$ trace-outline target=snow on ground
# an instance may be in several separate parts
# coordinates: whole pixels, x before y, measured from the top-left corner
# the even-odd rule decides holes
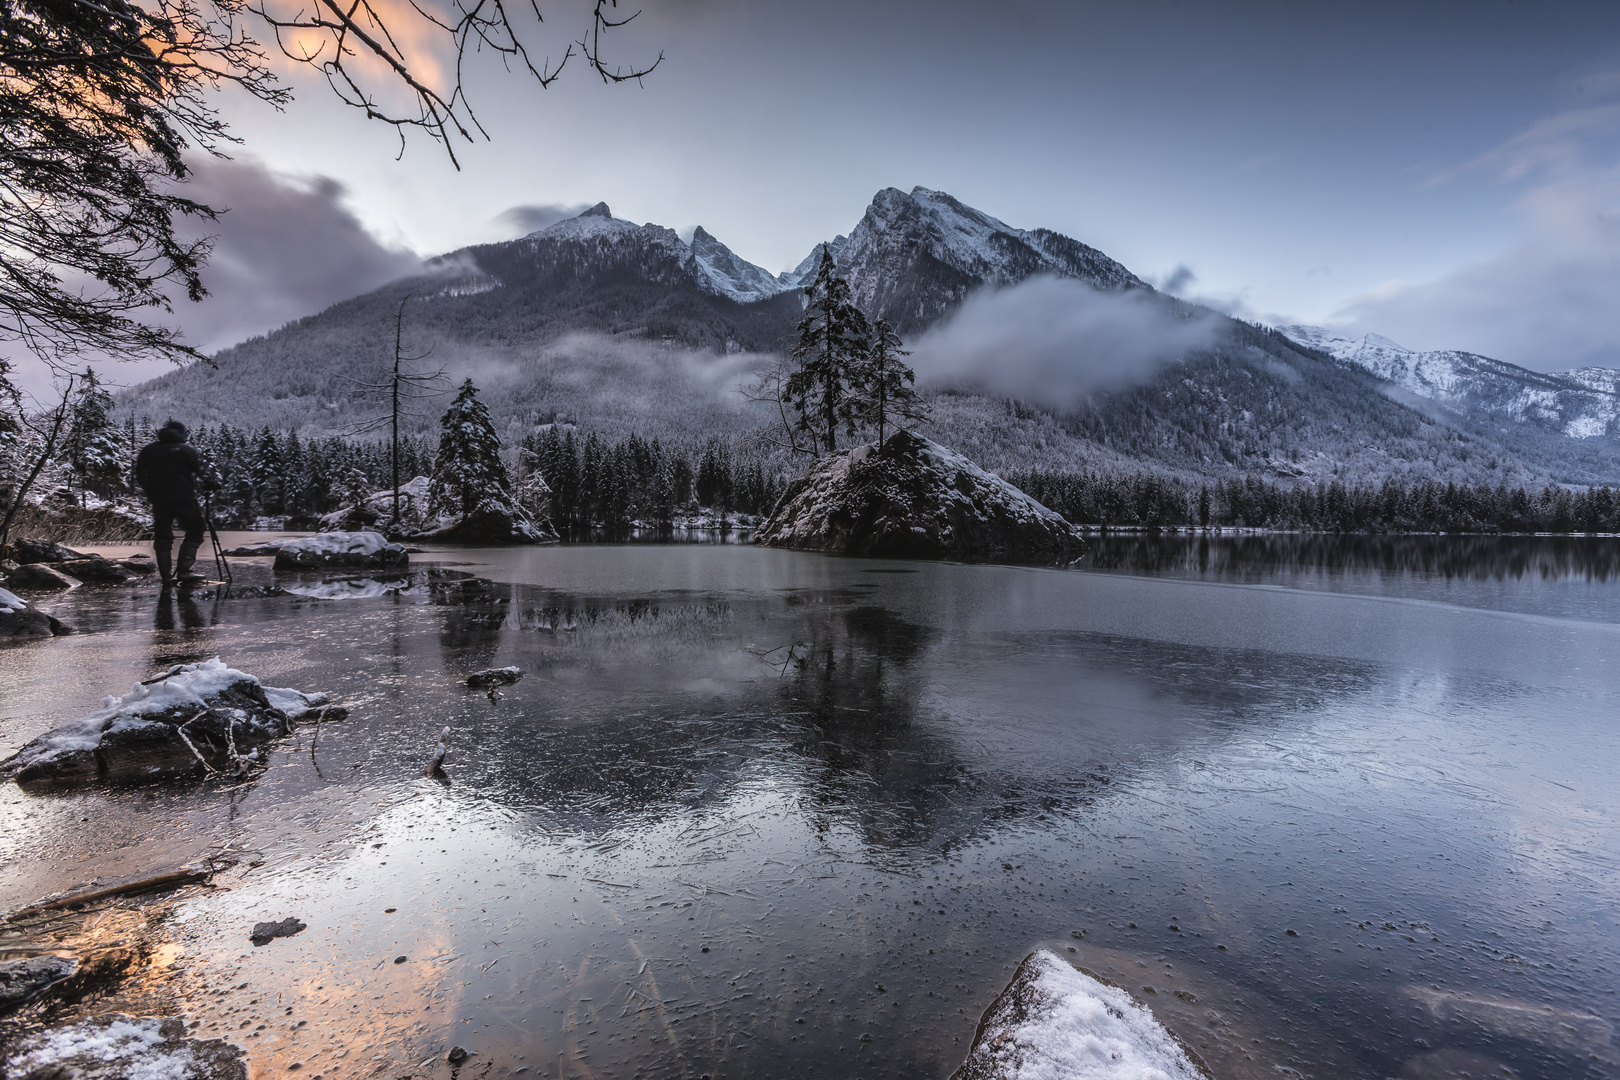
[[[9,614],[19,612],[26,609],[28,605],[25,601],[6,590],[0,588],[0,614]]]
[[[1205,1074],[1152,1014],[1123,991],[1078,971],[1055,954],[1044,950],[1029,956],[1003,995],[993,1005],[959,1075],[992,1080],[1208,1080]]]
[[[134,1019],[117,1017],[111,1023],[99,1024],[93,1021],[46,1032],[25,1042],[21,1053],[7,1062],[9,1075],[19,1075],[52,1066],[63,1069],[66,1076],[80,1075],[72,1066],[86,1058],[118,1067],[117,1074],[127,1080],[190,1080],[197,1075],[195,1056],[189,1045],[171,1043],[161,1031],[162,1021],[157,1018]]]

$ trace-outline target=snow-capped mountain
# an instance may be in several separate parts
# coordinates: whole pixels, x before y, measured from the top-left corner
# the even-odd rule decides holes
[[[869,313],[886,319],[904,334],[929,326],[979,287],[1011,285],[1041,273],[1082,280],[1102,289],[1147,288],[1143,282],[1123,266],[1093,248],[1051,230],[1014,228],[941,192],[915,186],[909,194],[891,187],[878,192],[857,227],[847,236],[830,242],[841,274],[849,280],[854,300]],[[819,244],[794,272],[798,281],[813,272],[821,250]]]
[[[1513,364],[1462,351],[1417,351],[1375,334],[1353,339],[1320,327],[1295,325],[1278,328],[1290,339],[1372,373],[1410,393],[1436,402],[1462,415],[1482,415],[1540,426],[1574,439],[1620,438],[1620,370],[1587,368],[1558,373],[1538,373]]]

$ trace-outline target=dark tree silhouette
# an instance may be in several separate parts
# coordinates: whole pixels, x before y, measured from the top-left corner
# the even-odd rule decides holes
[[[825,244],[816,276],[805,289],[806,311],[797,328],[797,340],[789,355],[796,366],[781,383],[783,399],[798,413],[795,429],[806,432],[829,453],[836,451],[838,426],[843,423],[848,434],[854,434],[861,419],[860,394],[864,379],[869,330],[867,316],[852,302],[849,283],[835,272],[835,262]]]

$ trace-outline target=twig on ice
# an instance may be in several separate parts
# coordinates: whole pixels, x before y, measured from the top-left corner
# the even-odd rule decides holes
[[[443,776],[444,772],[442,766],[448,750],[448,741],[452,730],[447,725],[442,731],[435,752],[423,774],[426,777]]]

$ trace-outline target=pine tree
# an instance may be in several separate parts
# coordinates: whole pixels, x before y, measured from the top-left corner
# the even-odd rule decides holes
[[[65,447],[68,463],[82,490],[95,490],[107,495],[118,484],[123,458],[118,430],[110,415],[115,403],[91,367],[86,367],[74,395]]]
[[[878,430],[878,446],[883,445],[887,426],[892,422],[897,428],[902,421],[925,422],[929,417],[929,411],[914,389],[915,373],[901,358],[909,355],[898,335],[886,321],[879,319],[873,327],[859,390],[863,407],[861,411],[863,419]]]
[[[477,399],[477,389],[468,378],[440,421],[441,435],[430,488],[432,512],[454,514],[465,520],[476,514],[489,512],[512,513],[515,507],[508,471],[501,459],[501,443],[486,406]]]
[[[841,423],[853,435],[861,418],[860,397],[870,333],[867,318],[853,302],[848,282],[835,274],[835,265],[827,245],[823,245],[821,261],[815,279],[805,289],[806,311],[797,328],[798,338],[789,356],[796,366],[781,386],[784,399],[799,414],[794,430],[806,432],[830,453],[837,450],[837,429]]]

